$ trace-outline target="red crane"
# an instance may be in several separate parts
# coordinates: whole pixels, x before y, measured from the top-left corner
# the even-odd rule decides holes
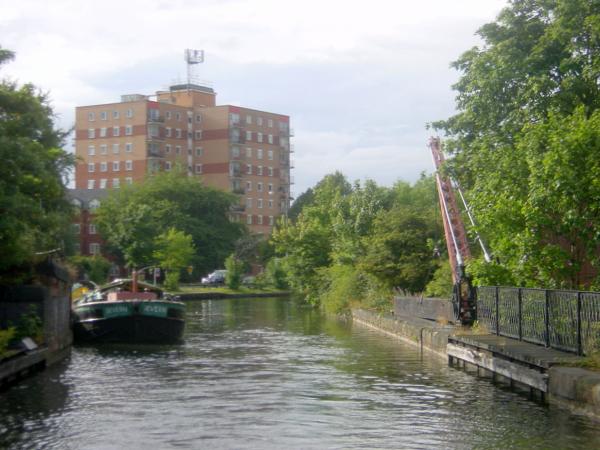
[[[445,160],[442,152],[440,139],[432,137],[429,142],[435,168],[436,184],[443,221],[446,243],[451,266],[454,286],[453,300],[456,318],[463,324],[472,324],[476,317],[476,305],[475,294],[469,278],[465,272],[465,261],[470,258],[471,254],[465,228],[457,202],[452,181],[446,176],[442,174],[440,170]],[[473,219],[461,191],[457,189],[460,194],[472,223]],[[487,261],[489,256],[481,240],[477,235],[484,252]]]

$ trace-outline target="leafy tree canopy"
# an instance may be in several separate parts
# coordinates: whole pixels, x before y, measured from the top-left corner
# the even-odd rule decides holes
[[[512,0],[493,23],[486,24],[478,32],[485,44],[466,51],[453,65],[462,75],[455,87],[458,114],[432,125],[448,134],[444,149],[454,155],[447,167],[461,182],[477,215],[482,234],[488,238],[491,247],[503,266],[511,272],[519,284],[550,287],[577,287],[589,282],[581,279],[581,270],[593,263],[598,268],[597,254],[600,241],[600,223],[597,219],[598,156],[600,152],[597,117],[600,104],[600,2],[593,0]]]
[[[15,282],[27,276],[29,269],[35,261],[35,254],[62,247],[69,228],[72,212],[65,195],[65,179],[74,162],[74,158],[61,148],[68,133],[55,128],[53,111],[45,94],[41,94],[31,83],[20,86],[13,81],[3,80],[0,84],[0,159],[4,162],[0,167],[0,262],[0,282]],[[13,53],[0,47],[0,66],[14,57]]]
[[[145,182],[113,190],[97,211],[97,222],[101,234],[115,253],[121,256],[125,263],[131,267],[139,267],[156,263],[154,254],[157,250],[157,237],[172,228],[191,237],[195,252],[191,263],[199,273],[205,273],[217,267],[221,267],[226,257],[233,251],[236,240],[244,234],[245,228],[240,223],[234,223],[229,220],[230,207],[238,202],[234,195],[205,186],[196,178],[188,177],[174,171],[149,176]]]

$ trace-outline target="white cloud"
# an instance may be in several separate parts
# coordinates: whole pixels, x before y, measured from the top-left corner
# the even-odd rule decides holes
[[[457,75],[447,67],[461,53],[477,43],[475,29],[496,17],[505,0],[373,0],[368,3],[344,0],[312,0],[292,1],[270,0],[106,0],[100,3],[87,0],[25,0],[0,3],[1,46],[16,51],[17,59],[1,68],[2,75],[33,83],[48,92],[65,128],[72,126],[75,106],[116,101],[121,93],[151,93],[168,85],[174,78],[185,74],[183,51],[186,47],[206,49],[206,63],[199,68],[200,77],[213,79],[220,103],[231,103],[290,115],[296,131],[296,193],[301,192],[332,170],[346,171],[349,178],[371,178],[388,185],[398,178],[414,180],[422,170],[429,170],[429,157],[425,149],[427,134],[424,123],[446,117],[453,113],[453,95],[449,88]]]

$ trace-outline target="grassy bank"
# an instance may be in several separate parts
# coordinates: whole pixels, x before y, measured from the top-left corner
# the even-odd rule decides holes
[[[246,294],[250,295],[257,294],[267,294],[271,293],[276,294],[281,294],[287,292],[273,288],[267,287],[261,288],[257,288],[242,286],[236,290],[230,288],[226,286],[206,287],[198,285],[181,285],[178,291],[172,292],[175,294],[207,294],[212,293],[237,295],[242,294]]]

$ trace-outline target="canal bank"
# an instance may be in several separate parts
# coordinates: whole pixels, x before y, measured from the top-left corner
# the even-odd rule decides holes
[[[585,415],[600,421],[600,373],[578,367],[566,367],[560,364],[576,364],[581,359],[566,353],[563,358],[556,356],[556,351],[506,338],[501,338],[503,344],[495,347],[489,342],[499,337],[488,335],[472,335],[480,339],[469,339],[469,334],[464,328],[446,324],[446,319],[440,316],[439,321],[418,317],[391,315],[384,315],[376,312],[354,309],[352,313],[353,322],[369,327],[419,347],[421,352],[449,359],[449,363],[457,363],[464,368],[466,364],[477,368],[477,375],[482,370],[494,380],[501,378],[507,381],[512,386],[515,381],[536,389],[541,393],[540,399],[550,404],[566,408],[575,413]],[[549,355],[538,356],[543,351],[549,351]]]
[[[290,292],[279,291],[281,292],[270,292],[248,293],[234,293],[212,292],[199,292],[179,293],[175,294],[183,301],[208,300],[236,299],[243,298],[274,298],[289,297]]]

